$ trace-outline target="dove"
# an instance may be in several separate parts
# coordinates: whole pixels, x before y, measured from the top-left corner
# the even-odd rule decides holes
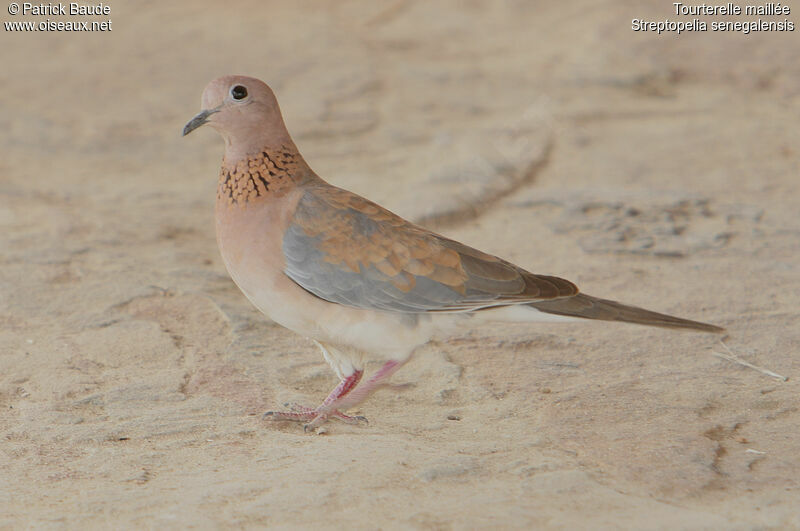
[[[216,193],[215,218],[218,247],[231,278],[253,305],[276,323],[313,340],[341,381],[318,407],[293,406],[289,411],[267,411],[265,419],[301,421],[309,431],[334,418],[350,424],[364,422],[366,418],[345,413],[379,388],[387,386],[392,375],[434,336],[454,334],[479,321],[545,322],[602,320],[721,333],[721,327],[655,312],[584,294],[570,281],[553,276],[535,274],[494,255],[483,252],[416,225],[365,198],[327,183],[309,167],[289,134],[273,91],[261,80],[243,76],[224,76],[210,82],[202,93],[201,111],[184,126],[183,136],[206,124],[222,135],[225,147]],[[380,368],[362,383],[366,362],[381,362]]]

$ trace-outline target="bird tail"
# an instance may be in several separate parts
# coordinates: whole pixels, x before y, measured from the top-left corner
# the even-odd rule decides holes
[[[691,329],[715,333],[723,333],[725,329],[714,325],[680,318],[647,310],[642,308],[626,305],[611,300],[601,299],[580,293],[574,296],[532,303],[528,305],[542,312],[563,316],[597,320],[618,321],[659,327]]]

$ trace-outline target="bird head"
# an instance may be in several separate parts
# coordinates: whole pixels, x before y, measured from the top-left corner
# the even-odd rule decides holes
[[[261,149],[293,144],[283,121],[275,95],[268,85],[257,79],[244,76],[224,76],[211,81],[203,91],[201,103],[202,110],[183,127],[184,136],[202,126],[207,124],[219,132],[226,142],[226,157],[233,154],[244,156],[257,152]]]

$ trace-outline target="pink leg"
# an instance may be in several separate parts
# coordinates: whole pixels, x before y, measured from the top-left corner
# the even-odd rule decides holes
[[[330,418],[336,418],[350,424],[356,424],[360,422],[366,422],[366,418],[358,416],[347,416],[341,410],[357,405],[375,391],[388,385],[387,380],[399,369],[405,364],[407,360],[399,361],[392,360],[387,362],[366,382],[360,387],[356,387],[361,379],[364,371],[358,371],[341,381],[320,406],[316,408],[309,408],[301,406],[295,406],[291,412],[278,412],[272,411],[265,413],[264,417],[274,420],[287,420],[307,422],[304,427],[306,431],[320,426]]]
[[[399,369],[404,365],[407,360],[401,361],[396,361],[392,360],[387,362],[366,382],[360,387],[354,389],[347,396],[343,395],[320,407],[319,415],[308,423],[305,427],[307,429],[312,429],[322,424],[327,420],[326,411],[334,411],[338,413],[340,410],[349,408],[360,403],[376,390],[387,385],[386,381]]]
[[[272,420],[289,420],[305,422],[315,420],[321,416],[325,417],[322,422],[330,417],[336,418],[345,422],[356,424],[365,419],[362,417],[354,417],[343,414],[336,408],[332,408],[329,406],[349,393],[357,386],[363,375],[363,370],[358,370],[351,375],[343,379],[318,408],[310,408],[293,404],[291,412],[271,411],[264,414],[264,418],[269,418]]]
[[[351,375],[342,380],[339,384],[329,395],[323,402],[322,407],[327,406],[351,392],[359,383],[363,375],[363,370],[357,370]]]
[[[356,389],[346,397],[344,395],[336,401],[335,405],[337,409],[343,409],[354,406],[364,400],[375,391],[382,387],[388,385],[387,380],[398,370],[405,364],[407,360],[401,361],[396,361],[392,360],[387,362],[366,382],[360,387]]]

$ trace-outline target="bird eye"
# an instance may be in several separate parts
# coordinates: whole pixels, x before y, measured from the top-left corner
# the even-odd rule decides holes
[[[241,85],[237,85],[232,87],[230,92],[233,99],[237,100],[241,100],[247,97],[248,93],[246,87]]]

